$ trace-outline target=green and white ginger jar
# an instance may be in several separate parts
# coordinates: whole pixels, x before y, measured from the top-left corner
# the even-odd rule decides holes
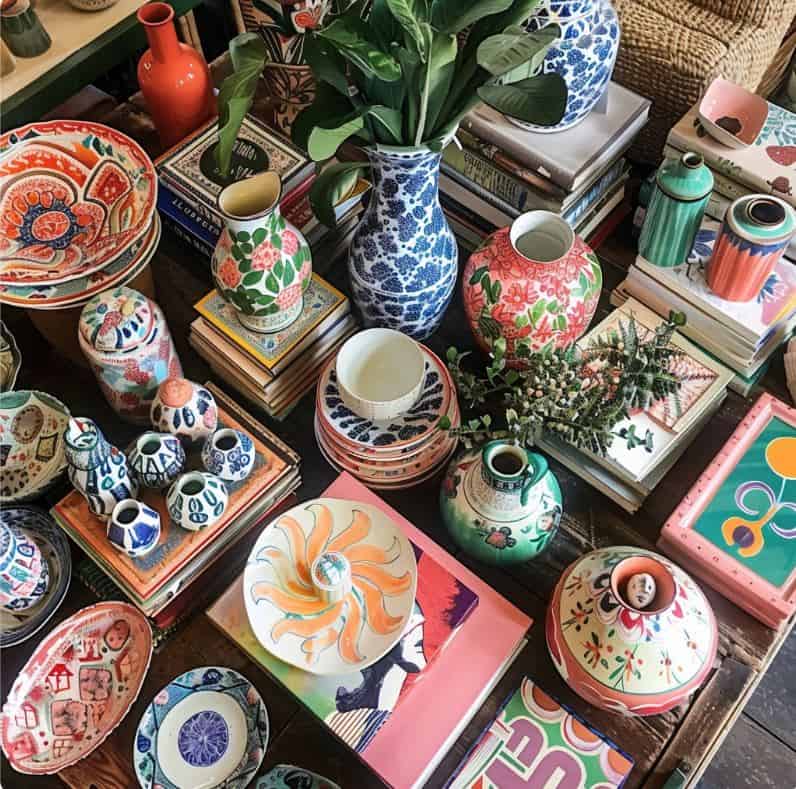
[[[219,293],[236,308],[239,320],[249,330],[265,333],[280,331],[297,319],[302,312],[304,292],[309,285],[312,273],[311,251],[305,237],[280,213],[281,183],[276,172],[268,171],[228,185],[219,194],[218,205],[226,225],[218,241],[212,260],[212,274]]]
[[[536,557],[546,548],[558,527],[562,512],[562,499],[559,486],[544,457],[514,444],[501,441],[491,441],[482,448],[468,451],[454,459],[448,468],[440,493],[441,514],[450,534],[459,547],[474,558],[496,565],[525,562]]]
[[[654,187],[639,238],[639,253],[652,264],[662,267],[674,267],[684,265],[693,247],[714,183],[713,175],[700,154],[689,152],[683,154],[679,160],[666,160],[657,171]]]

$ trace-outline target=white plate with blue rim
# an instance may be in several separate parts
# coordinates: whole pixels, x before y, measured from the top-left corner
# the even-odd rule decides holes
[[[267,746],[269,730],[267,710],[258,691],[244,676],[231,669],[220,667],[200,667],[184,673],[173,680],[152,699],[139,723],[134,743],[133,763],[140,786],[146,789],[210,789],[223,786],[227,789],[242,789],[248,785],[260,767]]]

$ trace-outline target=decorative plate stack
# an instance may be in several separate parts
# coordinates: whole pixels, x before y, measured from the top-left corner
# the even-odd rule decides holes
[[[156,208],[157,182],[154,166],[144,151],[132,139],[104,125],[79,121],[52,121],[29,124],[0,136],[0,180],[5,184],[0,199],[0,303],[41,310],[51,310],[81,306],[98,292],[128,282],[145,268],[157,247],[161,230]]]
[[[433,477],[448,461],[455,450],[456,440],[439,427],[440,418],[447,416],[454,428],[461,424],[455,386],[443,362],[428,348],[402,335],[404,340],[419,348],[421,369],[416,392],[396,415],[381,419],[373,409],[373,403],[352,396],[338,378],[349,374],[341,367],[340,360],[352,355],[366,363],[366,368],[378,370],[378,364],[359,347],[354,354],[347,354],[349,344],[373,332],[388,332],[392,330],[371,329],[354,336],[326,366],[321,374],[316,396],[315,435],[321,453],[336,470],[348,472],[373,489],[401,489],[410,487]],[[392,353],[384,353],[387,365],[398,373],[396,377],[403,382],[412,376],[397,363]],[[389,375],[384,370],[381,381]]]

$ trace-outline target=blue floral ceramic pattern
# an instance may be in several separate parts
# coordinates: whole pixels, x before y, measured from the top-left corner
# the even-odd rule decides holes
[[[348,264],[354,300],[361,311],[365,327],[384,326],[400,330],[416,339],[423,340],[437,329],[450,300],[456,283],[458,253],[456,243],[439,201],[438,188],[440,154],[424,150],[381,149],[368,151],[373,171],[374,187],[369,206],[353,237]]]
[[[256,688],[242,675],[231,669],[219,667],[200,667],[180,675],[159,692],[149,704],[139,723],[134,743],[133,762],[140,785],[147,788],[175,789],[189,785],[243,789],[249,784],[261,764],[268,741],[269,726],[266,708]],[[227,696],[240,707],[245,727],[241,726],[239,716],[229,714],[226,704],[219,703],[219,693]],[[242,746],[242,757],[233,763],[229,760]],[[189,706],[197,711],[187,716],[183,711]]]
[[[585,0],[569,6],[561,0],[546,0],[525,24],[526,30],[535,31],[555,22],[561,27],[561,38],[548,52],[543,62],[543,73],[558,72],[566,81],[568,93],[565,115],[557,125],[545,127],[516,122],[535,131],[557,132],[574,126],[586,117],[604,94],[612,74],[620,40],[620,29],[618,19],[610,0]]]
[[[224,480],[233,481],[240,481],[248,477],[254,465],[255,453],[253,442],[250,437],[241,431],[229,429],[224,429],[216,431],[207,438],[202,450],[202,463],[208,471]]]

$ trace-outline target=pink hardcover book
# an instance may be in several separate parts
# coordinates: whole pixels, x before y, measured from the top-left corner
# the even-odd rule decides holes
[[[362,728],[356,715],[349,712],[343,728],[337,725],[339,713],[334,712],[334,696],[321,678],[280,663],[255,640],[246,618],[239,579],[207,612],[214,624],[293,692],[359,753],[360,757],[389,784],[400,789],[422,785],[500,678],[522,645],[531,620],[350,475],[344,473],[325,491],[324,496],[360,501],[380,508],[401,527],[422,557],[451,574],[475,599],[453,635],[445,640],[444,649],[419,673],[410,678],[414,685],[412,692],[403,692],[388,717],[379,721],[377,736],[354,740],[347,736],[349,727]],[[332,705],[327,716],[323,711],[330,699]]]
[[[775,629],[796,610],[796,410],[767,393],[762,395],[663,527],[657,545],[696,576],[701,578],[748,612]]]

